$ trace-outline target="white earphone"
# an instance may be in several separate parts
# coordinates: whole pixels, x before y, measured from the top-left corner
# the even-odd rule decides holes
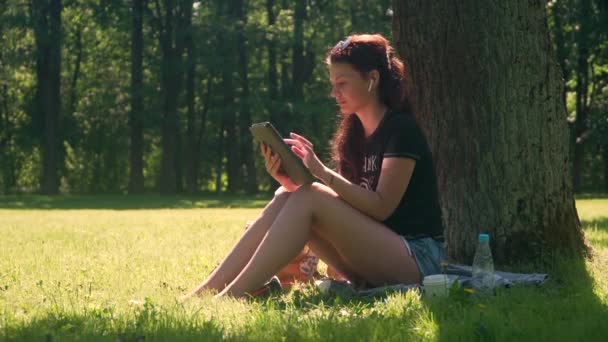
[[[372,87],[373,83],[373,79],[372,81],[371,79],[368,87],[368,92],[371,92]]]

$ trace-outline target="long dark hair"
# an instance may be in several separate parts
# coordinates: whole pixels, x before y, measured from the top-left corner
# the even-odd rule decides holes
[[[371,35],[365,34],[363,35],[353,35],[340,42],[329,51],[326,60],[327,64],[340,63],[347,63],[363,75],[373,70],[378,70],[380,79],[378,89],[380,100],[392,111],[401,111],[412,112],[406,97],[404,78],[405,73],[403,64],[399,58],[394,56],[394,52],[387,39],[378,34]],[[357,115],[342,115],[332,142],[332,158],[338,169],[339,173],[352,182],[356,183],[360,182],[360,173],[362,165],[362,146],[364,139],[364,132],[362,124]]]

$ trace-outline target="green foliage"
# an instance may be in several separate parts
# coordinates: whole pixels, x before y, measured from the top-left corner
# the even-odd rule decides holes
[[[606,191],[608,187],[608,174],[603,173],[608,166],[608,138],[608,8],[604,0],[555,0],[547,3],[550,24],[557,57],[565,77],[568,120],[571,124],[573,138],[572,143],[583,144],[586,148],[584,152],[584,171],[581,176],[583,189],[589,191]],[[586,69],[584,64],[580,61],[583,44],[587,51],[586,60],[588,64]],[[576,125],[579,120],[584,120],[582,132],[576,132]],[[590,5],[590,13],[586,14],[582,10],[584,2]],[[583,99],[584,105],[577,107],[577,99],[580,95]],[[584,111],[586,115],[580,115],[577,110]]]
[[[307,1],[306,15],[303,19],[304,54],[313,60],[312,74],[304,80],[304,97],[291,98],[295,14],[293,2],[276,1],[272,9],[276,18],[275,25],[269,25],[266,1],[252,0],[242,3],[246,20],[234,20],[235,5],[220,1],[194,2],[192,33],[195,47],[195,74],[194,115],[200,163],[197,175],[200,191],[215,190],[215,177],[225,178],[227,158],[225,146],[243,139],[251,139],[247,132],[241,132],[239,126],[242,104],[250,110],[252,122],[269,120],[272,115],[284,116],[286,129],[297,130],[314,141],[322,156],[326,156],[329,139],[335,124],[335,109],[328,96],[327,76],[323,60],[327,49],[349,32],[381,32],[390,36],[390,18],[385,14],[391,3],[385,0],[369,5],[361,1]],[[116,192],[126,191],[129,178],[131,71],[131,49],[132,11],[130,2],[78,0],[63,1],[62,20],[61,113],[59,133],[64,152],[60,162],[61,191],[65,193]],[[3,0],[0,4],[0,138],[1,147],[0,193],[36,191],[41,174],[40,159],[36,151],[42,146],[42,122],[32,116],[32,105],[36,81],[35,62],[38,52],[35,48],[32,28],[35,23],[29,12],[30,1]],[[162,149],[160,136],[163,125],[161,54],[156,2],[147,0],[143,18],[144,52],[143,70],[144,128],[144,182],[146,189],[154,190],[160,175]],[[249,95],[245,97],[236,63],[236,33],[242,31],[248,58]],[[270,39],[276,43],[279,99],[270,99],[269,92],[267,43]],[[186,90],[179,95],[179,132],[182,142],[179,163],[185,163],[186,119]],[[225,117],[230,111],[237,114],[235,141],[220,143]],[[227,67],[233,76],[234,97],[227,103],[223,96],[222,73]],[[258,185],[265,190],[269,185],[257,155],[257,148],[253,147],[258,170]],[[161,13],[165,13],[165,2],[159,1]],[[236,161],[240,163],[244,156],[239,154]]]
[[[328,95],[329,89],[324,59],[328,48],[347,35],[353,33],[377,32],[391,37],[390,0],[381,0],[372,2],[308,0],[302,23],[302,42],[296,41],[296,1],[273,1],[274,24],[268,24],[267,0],[229,1],[193,1],[192,33],[194,44],[194,134],[200,162],[197,171],[198,191],[215,191],[216,179],[228,183],[227,166],[233,159],[241,166],[236,177],[246,179],[244,151],[255,150],[258,189],[268,190],[269,184],[255,146],[230,154],[227,147],[253,144],[246,128],[245,107],[250,114],[252,122],[274,120],[284,133],[295,130],[307,136],[314,142],[319,154],[327,161],[329,143],[336,121],[337,110]],[[62,154],[60,162],[61,190],[66,193],[121,192],[127,190],[130,168],[131,59],[132,3],[116,1],[64,0],[62,15],[61,113],[59,125]],[[0,8],[0,193],[29,192],[37,190],[41,176],[40,155],[43,145],[42,123],[34,114],[34,97],[36,82],[36,58],[39,54],[34,45],[34,20],[30,12],[31,0],[1,0]],[[162,55],[155,1],[146,1],[143,17],[143,86],[139,91],[143,97],[143,171],[145,189],[154,191],[161,176],[163,113]],[[589,134],[585,135],[586,144],[600,147],[587,149],[589,166],[585,168],[585,189],[597,188],[602,178],[604,140],[608,75],[607,11],[603,2],[592,0],[592,15],[589,23],[590,69],[589,94]],[[549,21],[554,34],[560,62],[566,74],[569,118],[576,121],[576,43],[580,26],[580,0],[557,0],[549,3]],[[187,94],[183,86],[178,98],[178,129],[179,143],[177,161],[184,173],[187,162]],[[249,92],[245,91],[237,54],[239,40],[243,43],[248,62],[246,76]],[[277,82],[271,85],[269,74],[271,68],[268,47],[271,42],[275,43]],[[294,46],[302,43],[304,66],[294,71]],[[296,96],[294,72],[303,72],[302,96]],[[232,98],[226,99],[223,78],[230,75]],[[226,119],[231,116],[235,118],[233,135],[229,135]],[[158,1],[162,14],[166,9],[164,1]],[[235,18],[239,9],[244,13],[244,19]],[[274,87],[279,91],[276,98],[270,96]]]

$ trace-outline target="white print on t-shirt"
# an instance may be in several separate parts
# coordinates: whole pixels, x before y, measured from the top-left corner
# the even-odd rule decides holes
[[[367,190],[371,190],[372,188],[371,184],[367,178],[362,178],[360,182],[360,186],[365,189]]]
[[[365,173],[371,172],[375,172],[377,170],[377,166],[376,164],[377,156],[375,155],[371,155],[373,156],[365,156],[364,160],[363,171]]]
[[[368,190],[373,190],[374,183],[376,179],[377,175],[375,173],[379,168],[377,164],[378,160],[379,159],[377,155],[365,155],[362,170],[363,175],[360,182],[360,186]]]

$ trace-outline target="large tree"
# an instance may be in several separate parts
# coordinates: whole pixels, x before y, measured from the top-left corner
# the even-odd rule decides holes
[[[396,46],[405,63],[409,96],[419,121],[428,138],[435,160],[446,232],[448,258],[460,261],[470,261],[474,252],[477,232],[490,232],[495,260],[500,263],[544,257],[556,252],[568,254],[579,253],[585,248],[574,201],[568,149],[568,133],[561,72],[555,59],[547,25],[545,2],[540,0],[497,2],[463,0],[457,1],[394,0],[393,34]]]
[[[143,88],[143,17],[145,0],[132,0],[132,7],[131,55],[131,107],[129,115],[130,141],[130,162],[129,183],[128,187],[129,193],[141,193],[144,189],[143,166],[143,98],[142,94]]]
[[[183,55],[186,45],[188,35],[191,25],[193,0],[163,0],[161,5],[159,0],[154,0],[156,30],[158,34],[160,49],[162,53],[161,70],[161,87],[163,103],[163,118],[161,130],[161,141],[162,147],[161,168],[159,186],[161,193],[173,193],[180,192],[182,188],[181,148],[181,138],[179,110],[179,97],[183,87],[184,67]]]
[[[57,194],[59,190],[59,173],[61,141],[59,127],[61,104],[60,91],[61,55],[62,27],[61,22],[62,0],[33,0],[29,5],[36,47],[36,86],[34,104],[34,121],[41,130],[42,136],[41,146],[42,150],[42,172],[41,191],[45,194]]]
[[[250,96],[248,54],[247,37],[245,33],[247,21],[247,8],[245,0],[234,0],[235,17],[237,20],[236,45],[238,65],[238,70],[241,88],[241,97],[239,118],[240,144],[240,160],[243,165],[246,176],[246,181],[244,187],[247,193],[252,194],[257,192],[256,170],[253,155],[253,144],[252,137],[248,128],[252,123],[250,106],[252,102]]]

